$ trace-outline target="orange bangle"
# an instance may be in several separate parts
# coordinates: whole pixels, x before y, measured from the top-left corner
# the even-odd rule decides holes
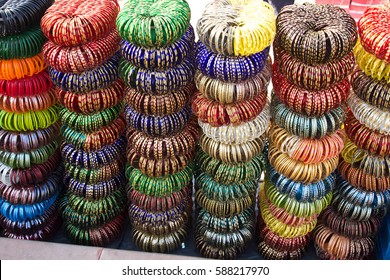
[[[46,69],[47,66],[41,54],[36,55],[30,58],[18,59],[0,60],[0,79],[6,80],[21,79],[27,76],[31,77],[35,74],[37,74]]]

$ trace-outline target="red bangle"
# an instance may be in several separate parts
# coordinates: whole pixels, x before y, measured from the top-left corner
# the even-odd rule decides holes
[[[27,96],[11,97],[7,95],[0,94],[0,109],[8,112],[21,113],[26,113],[32,111],[36,112],[47,109],[57,103],[57,99],[53,88],[48,91],[34,96]]]
[[[5,95],[13,97],[24,96],[34,96],[41,93],[49,91],[53,86],[52,82],[46,70],[41,72],[30,77],[26,77],[21,79],[5,80],[0,80],[0,92]]]

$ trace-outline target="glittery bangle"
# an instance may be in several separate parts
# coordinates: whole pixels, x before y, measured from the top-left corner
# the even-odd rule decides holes
[[[13,97],[23,96],[21,97],[30,96],[34,96],[41,93],[49,91],[53,85],[51,80],[47,72],[48,71],[42,71],[38,73],[21,79],[5,80],[0,80],[0,92],[5,95]]]
[[[0,60],[0,79],[5,80],[21,79],[30,76],[37,74],[45,70],[47,66],[41,54],[28,58],[18,59]]]
[[[260,242],[257,248],[259,252],[265,259],[270,260],[298,260],[303,258],[303,253],[304,255],[305,249],[303,248],[298,248],[294,250],[282,250],[280,251],[275,249],[271,247],[266,243],[264,242]]]
[[[161,236],[168,235],[175,232],[183,228],[187,228],[189,218],[186,212],[183,213],[183,214],[174,220],[166,221],[163,223],[148,223],[142,222],[138,220],[131,220],[131,225],[133,229],[145,234],[155,236]]]
[[[15,97],[11,97],[7,95],[0,94],[0,109],[9,112],[20,113],[35,112],[45,110],[57,103],[57,99],[53,89],[48,91],[34,96]]]

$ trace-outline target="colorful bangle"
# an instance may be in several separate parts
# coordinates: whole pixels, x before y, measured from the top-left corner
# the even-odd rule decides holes
[[[354,93],[361,99],[366,102],[383,110],[390,110],[390,85],[383,80],[379,81],[368,76],[364,72],[357,68],[351,76],[351,84],[353,88]]]
[[[0,59],[15,59],[26,58],[35,56],[41,52],[42,47],[46,40],[46,38],[43,34],[39,26],[35,26],[27,31],[20,34],[2,37],[0,37]]]
[[[47,145],[57,139],[59,135],[59,122],[57,122],[45,129],[38,130],[24,133],[8,131],[6,130],[0,130],[0,150],[16,153],[28,152],[32,150],[35,150],[43,146]]]
[[[302,259],[304,254],[305,250],[304,248],[298,248],[294,250],[290,251],[291,250],[282,250],[280,251],[273,248],[266,243],[264,242],[260,242],[257,248],[259,252],[265,259],[270,260],[297,260]]]
[[[259,0],[253,0],[242,3],[229,0],[224,0],[213,3],[207,5],[200,19],[197,24],[197,32],[199,35],[199,40],[208,47],[211,51],[227,56],[247,56],[261,51],[270,46],[273,40],[276,28],[275,23],[275,13],[273,7],[267,3]]]
[[[57,105],[54,105],[45,110],[34,112],[30,111],[25,113],[12,113],[0,110],[0,128],[7,130],[14,131],[22,132],[31,131],[47,128],[57,122],[58,118]]]
[[[291,83],[282,75],[275,70],[273,80],[274,88],[278,99],[294,111],[298,113],[310,116],[321,116],[331,110],[344,104],[349,96],[350,86],[348,79],[343,80],[330,86],[329,88],[321,90],[313,91],[306,90]]]
[[[329,134],[319,139],[312,139],[300,138],[300,137],[289,133],[288,131],[273,124],[271,126],[268,134],[270,142],[274,144],[277,149],[284,153],[288,154],[289,157],[295,160],[303,162],[307,164],[319,163],[335,157],[339,155],[343,149],[346,138],[345,132],[341,129],[336,130],[333,134]]]
[[[304,63],[312,65],[323,64],[335,60],[340,59],[351,52],[357,40],[356,21],[344,10],[337,6],[315,5],[307,3],[301,5],[290,5],[283,8],[280,12],[276,20],[278,34],[277,39],[277,44],[286,51]]]
[[[41,20],[41,27],[43,32],[48,39],[61,46],[74,46],[83,45],[89,42],[98,40],[103,37],[115,28],[115,21],[119,11],[120,7],[117,1],[112,1],[100,0],[92,2],[85,0],[65,0],[56,3],[49,8]]]
[[[124,90],[124,84],[119,78],[109,86],[105,88],[80,94],[78,93],[67,92],[59,88],[56,88],[56,94],[60,103],[71,111],[82,114],[90,114],[98,112],[113,107],[122,102],[125,93]]]
[[[194,80],[197,88],[206,98],[214,100],[222,104],[229,104],[241,102],[252,99],[258,95],[262,94],[267,90],[271,76],[271,63],[269,59],[261,72],[256,75],[251,77],[244,81],[236,83],[225,82],[217,79],[213,79],[208,76],[203,74],[199,71],[196,71]]]
[[[65,142],[72,144],[76,149],[82,149],[87,152],[89,151],[101,149],[103,146],[112,144],[122,135],[125,130],[126,124],[124,118],[120,116],[120,117],[107,126],[102,128],[98,131],[93,133],[85,134],[81,132],[75,131],[63,124],[61,128],[61,133]]]
[[[30,77],[29,76],[21,79],[7,80],[0,80],[0,92],[5,95],[12,97],[17,97],[34,96],[41,93],[50,91],[53,85],[51,80],[47,72],[48,71],[42,71],[36,74],[35,74]]]
[[[205,122],[212,126],[216,127],[224,125],[231,125],[236,126],[249,121],[253,120],[256,116],[260,114],[266,104],[267,96],[266,91],[256,96],[253,99],[242,101],[243,102],[224,105],[211,99],[208,99],[199,92],[197,92],[192,100],[192,110],[202,122]]]
[[[367,127],[372,130],[377,131],[381,134],[390,135],[390,122],[389,120],[390,116],[390,112],[382,110],[361,100],[352,92],[348,102],[349,107],[355,117],[359,122]]]
[[[18,59],[0,60],[0,79],[7,80],[20,79],[37,74],[45,70],[47,66],[41,54],[28,58]]]
[[[124,110],[124,114],[128,125],[151,136],[168,136],[176,133],[183,129],[187,124],[190,118],[191,114],[191,110],[188,105],[180,111],[174,114],[159,117],[161,116],[144,115],[137,112],[129,106],[125,104]]]
[[[125,99],[126,103],[136,111],[142,114],[148,115],[161,116],[174,114],[183,109],[188,102],[190,97],[195,90],[194,84],[191,83],[179,90],[168,94],[162,95],[156,95],[139,92],[134,89],[127,87],[125,93]]]
[[[358,22],[359,34],[362,46],[370,53],[374,54],[377,58],[383,60],[387,63],[390,63],[390,38],[388,32],[388,28],[386,25],[386,23],[390,17],[389,9],[389,5],[382,5],[380,6],[372,6],[367,9],[361,17]]]
[[[21,113],[26,113],[30,111],[35,112],[45,110],[57,103],[57,99],[53,89],[49,90],[50,91],[33,96],[15,97],[11,97],[7,95],[0,94],[0,109],[8,112]]]
[[[260,154],[252,159],[246,163],[234,163],[236,164],[225,163],[217,159],[215,159],[210,156],[201,149],[198,149],[196,161],[199,165],[200,169],[204,172],[209,176],[213,178],[213,180],[221,184],[243,184],[249,181],[258,180],[265,168],[266,159],[264,155]]]
[[[117,28],[121,37],[126,40],[134,44],[147,48],[160,48],[165,47],[179,40],[185,33],[190,23],[190,16],[191,14],[189,4],[185,1],[173,1],[165,0],[161,1],[149,0],[145,0],[139,1],[131,0],[126,2],[116,21]]]
[[[265,137],[257,138],[255,140],[240,144],[226,144],[219,142],[215,141],[211,138],[206,137],[203,133],[200,138],[199,143],[203,151],[204,151],[212,157],[216,159],[220,160],[225,163],[237,163],[248,162],[253,158],[257,156],[263,151],[266,141]]]
[[[281,74],[285,76],[288,81],[298,87],[313,91],[326,89],[332,85],[346,79],[348,75],[352,72],[355,62],[354,56],[352,52],[338,60],[332,61],[325,64],[313,66],[307,65],[283,51],[281,51],[275,54],[278,59],[278,67],[276,68]]]
[[[194,45],[195,35],[193,27],[190,24],[184,36],[174,43],[163,48],[146,48],[132,44],[124,40],[123,39],[120,45],[121,49],[121,54],[128,62],[137,67],[149,69],[168,69],[182,63],[186,58],[192,55]]]
[[[269,51],[269,48],[265,48],[263,51],[247,56],[237,57],[225,56],[220,54],[214,53],[207,48],[200,40],[195,46],[195,63],[198,69],[202,74],[214,79],[218,79],[226,82],[235,83],[246,80],[258,74],[266,64]]]
[[[35,0],[9,0],[1,4],[2,6],[0,12],[0,18],[3,18],[2,23],[0,27],[0,37],[17,34],[24,32],[34,25],[38,23],[40,19],[43,15],[47,8],[51,6],[54,0],[33,1]]]
[[[134,66],[124,59],[121,60],[119,66],[119,76],[122,78],[126,85],[137,90],[138,91],[150,94],[166,94],[178,90],[192,82],[194,74],[194,67],[192,64],[192,57],[190,57],[177,66],[164,70],[145,69]]]
[[[240,144],[245,143],[248,141],[253,141],[258,138],[259,138],[265,133],[268,128],[271,116],[269,103],[267,102],[262,112],[253,120],[242,124],[237,126],[226,125],[217,127],[214,127],[207,123],[200,120],[198,122],[204,134],[215,141],[220,142],[226,144]]]
[[[276,125],[287,130],[291,134],[304,138],[319,139],[324,137],[328,134],[332,134],[339,129],[346,118],[346,114],[343,107],[338,107],[319,117],[310,117],[296,113],[282,103],[278,102],[277,98],[273,98],[271,105],[271,115]]]
[[[367,150],[369,153],[380,156],[385,156],[390,154],[390,135],[384,135],[370,129],[359,122],[354,116],[351,112],[350,112],[346,121],[345,122],[345,130],[348,136],[355,145],[361,149]]]
[[[324,179],[317,182],[305,184],[298,182],[292,180],[286,177],[282,174],[277,173],[275,169],[271,165],[267,165],[267,176],[272,183],[276,190],[281,193],[288,196],[289,198],[294,199],[298,202],[313,202],[322,199],[327,195],[332,192],[335,186],[336,181],[336,177],[334,173],[332,173]]]
[[[130,166],[127,166],[126,171],[126,177],[128,178],[129,186],[133,189],[145,195],[159,197],[170,196],[173,192],[177,192],[190,183],[192,179],[194,165],[191,161],[182,171],[163,177],[156,178],[154,177],[150,177],[144,174],[138,169],[136,169]]]

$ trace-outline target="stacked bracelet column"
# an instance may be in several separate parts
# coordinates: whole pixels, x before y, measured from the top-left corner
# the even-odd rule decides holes
[[[78,244],[97,246],[103,246],[114,241],[120,234],[125,224],[126,210],[125,178],[124,174],[125,130],[125,121],[122,114],[124,90],[124,83],[119,79],[118,70],[120,56],[118,52],[120,39],[115,27],[115,21],[120,9],[117,1],[103,0],[58,0],[51,8],[47,10],[41,21],[41,27],[45,35],[49,40],[43,47],[44,60],[50,65],[49,74],[56,87],[55,93],[60,102],[59,115],[62,122],[61,131],[63,139],[61,150],[65,166],[64,180],[66,191],[60,202],[60,207],[65,224],[65,230],[69,239]]]
[[[194,80],[199,91],[192,100],[192,106],[203,132],[200,138],[200,147],[197,153],[198,172],[196,179],[196,201],[200,209],[197,214],[195,237],[196,246],[202,255],[208,258],[233,259],[245,250],[248,243],[252,240],[255,227],[255,204],[258,181],[265,167],[265,158],[262,152],[266,141],[265,134],[269,124],[270,116],[269,104],[267,104],[267,89],[271,76],[271,63],[268,57],[269,47],[273,40],[275,32],[275,16],[273,8],[267,3],[260,0],[243,1],[227,0],[219,0],[207,5],[197,25],[199,41],[196,45],[196,54],[195,58],[197,70]]]
[[[386,214],[390,201],[390,153],[388,139],[390,132],[390,113],[389,109],[390,83],[389,73],[390,35],[389,27],[390,15],[390,5],[368,8],[358,22],[358,32],[360,37],[355,47],[354,52],[358,66],[351,76],[352,91],[348,101],[349,111],[345,124],[345,129],[348,139],[341,154],[335,191],[331,207],[325,211],[320,224],[315,232],[315,243],[318,256],[325,259],[364,259],[371,258],[375,248],[375,242],[381,219]]]
[[[272,124],[269,131],[268,165],[264,184],[259,193],[259,208],[261,213],[258,220],[259,232],[258,250],[266,259],[298,259],[302,258],[320,214],[331,203],[332,191],[336,182],[335,171],[339,161],[339,155],[344,146],[345,134],[341,127],[346,116],[345,109],[345,102],[349,94],[350,87],[348,76],[354,67],[354,59],[352,49],[357,39],[356,22],[344,10],[336,6],[307,4],[284,6],[277,18],[277,31],[274,46],[275,62],[273,68],[273,81],[275,93],[272,102]]]
[[[46,9],[52,5],[53,1],[20,1],[10,0],[1,2],[0,9],[0,83],[0,225],[4,230],[4,235],[11,238],[35,240],[47,240],[53,236],[61,224],[57,199],[62,187],[61,179],[63,168],[60,164],[58,111],[56,98],[53,87],[47,72],[47,66],[42,57],[42,47],[46,40],[39,26],[40,19],[43,15]]]
[[[129,202],[129,215],[132,227],[132,239],[137,246],[144,251],[167,253],[182,247],[187,236],[192,210],[192,181],[194,165],[193,160],[195,146],[199,136],[197,124],[191,118],[190,98],[194,91],[193,78],[194,74],[193,59],[194,31],[190,23],[190,9],[186,0],[127,0],[116,21],[118,32],[122,38],[121,47],[122,58],[118,69],[127,86],[125,96],[126,103],[124,112],[127,123],[127,160],[126,175],[128,182],[127,194]]]

